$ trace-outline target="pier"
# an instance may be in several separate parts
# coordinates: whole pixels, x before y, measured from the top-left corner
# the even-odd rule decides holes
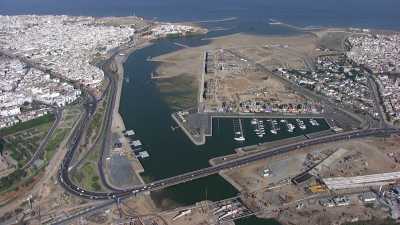
[[[173,119],[188,137],[195,145],[201,145],[205,144],[206,138],[208,136],[212,136],[213,119],[215,118],[250,119],[254,118],[265,119],[305,119],[313,118],[318,119],[325,119],[322,114],[300,114],[278,113],[234,113],[204,112],[203,113],[197,112],[192,112],[186,111],[185,115],[179,115],[179,112],[170,114]],[[329,122],[327,126],[330,126]]]

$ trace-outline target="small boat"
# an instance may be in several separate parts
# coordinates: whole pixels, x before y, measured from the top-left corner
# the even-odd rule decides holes
[[[265,131],[264,127],[263,122],[262,120],[259,120],[257,124],[257,128],[255,129],[257,129],[256,133],[259,138],[261,138],[266,134]]]
[[[273,124],[276,131],[279,131],[280,130],[280,126],[278,125],[278,121],[277,120],[273,120],[272,123]]]
[[[300,129],[305,130],[306,129],[306,125],[303,123],[305,122],[299,119],[296,119],[297,125],[298,125]]]
[[[277,130],[278,130],[277,126],[278,122],[276,120],[272,120],[271,123],[271,128],[270,132],[273,134],[277,134]]]
[[[251,121],[252,126],[253,125],[257,125],[258,124],[258,120],[255,118],[254,117]]]
[[[289,123],[287,124],[288,132],[292,133],[295,127],[293,124]]]
[[[243,141],[245,141],[245,139],[242,133],[238,131],[239,132],[235,132],[235,135],[234,140],[242,142]]]
[[[319,123],[314,119],[310,119],[309,121],[312,126],[319,126]]]

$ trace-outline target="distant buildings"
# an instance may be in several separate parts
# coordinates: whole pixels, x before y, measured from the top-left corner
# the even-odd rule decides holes
[[[358,64],[363,65],[370,69],[374,73],[387,73],[392,72],[396,73],[400,72],[400,34],[390,35],[385,35],[379,34],[377,35],[370,35],[352,36],[348,38],[348,41],[351,46],[350,51],[346,54],[349,58]]]
[[[186,25],[185,25],[167,23],[165,24],[161,24],[151,29],[152,33],[155,37],[164,37],[170,35],[186,35],[186,34],[191,32],[195,32],[195,31],[194,27]]]
[[[49,107],[46,105],[55,105],[61,107],[74,101],[80,96],[81,92],[80,90],[75,88],[70,84],[62,82],[58,79],[50,78],[50,75],[34,68],[30,68],[19,60],[6,57],[0,57],[0,82],[4,84],[0,89],[0,128],[11,126],[19,122],[24,122],[47,114]],[[35,101],[39,103],[34,107],[25,107],[25,105],[29,105]]]
[[[388,117],[393,121],[399,121],[400,119],[400,79],[396,76],[380,75],[377,80],[380,87],[383,102],[383,106]]]
[[[364,113],[373,116],[375,115],[373,100],[371,91],[368,85],[367,78],[361,68],[347,63],[344,55],[340,55],[336,56],[322,56],[318,57],[315,71],[311,71],[293,70],[281,68],[277,69],[276,73],[287,79],[292,81],[298,85],[311,90],[326,97],[336,104],[341,104],[351,109],[356,112]]]
[[[96,87],[102,82],[104,74],[99,68],[90,64],[90,62],[96,54],[103,54],[112,49],[124,43],[128,42],[134,33],[134,28],[108,26],[97,24],[95,19],[91,17],[48,16],[0,16],[0,33],[1,45],[0,49],[29,59],[43,67],[63,76],[66,80],[75,81],[87,86]]]
[[[400,71],[400,34],[385,35],[379,34],[377,35],[372,35],[352,36],[347,39],[350,45],[350,50],[347,54],[348,58],[357,64],[362,65],[371,70],[375,74],[376,74],[383,101],[383,106],[387,115],[390,120],[395,121],[400,120],[400,89],[399,80],[397,76]]]

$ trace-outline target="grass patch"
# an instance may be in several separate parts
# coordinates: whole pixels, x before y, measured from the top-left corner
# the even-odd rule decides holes
[[[100,145],[95,145],[97,146],[94,146],[92,150],[87,154],[86,159],[86,160],[91,161],[95,161],[97,162],[99,160],[100,156],[100,147],[101,149]]]
[[[104,118],[105,110],[107,106],[108,94],[109,96],[108,92],[107,94],[102,101],[98,106],[93,117],[92,121],[91,121],[87,131],[86,137],[89,138],[91,138],[94,132],[99,132],[103,122]]]
[[[48,114],[41,117],[18,124],[14,126],[8,128],[4,128],[0,130],[0,136],[4,136],[15,133],[20,131],[25,130],[44,124],[54,121],[54,115],[52,114]]]
[[[98,131],[100,128],[103,120],[104,110],[98,109],[93,117],[92,121],[90,123],[87,133],[87,137],[91,137],[95,130]]]
[[[0,139],[0,153],[2,154],[3,153],[4,145],[4,140],[2,139]]]
[[[102,190],[102,188],[100,184],[100,179],[97,168],[97,164],[92,162],[86,162],[79,170],[75,170],[72,177],[78,183],[84,188],[88,190],[94,191],[98,191]]]
[[[55,150],[59,147],[61,143],[65,138],[69,132],[71,130],[69,129],[63,128],[65,129],[57,129],[54,134],[52,138],[49,141],[45,149],[45,153],[44,158],[46,161],[50,161],[50,160],[53,156],[55,154]]]
[[[4,150],[10,153],[10,155],[13,159],[17,161],[18,165],[18,168],[20,168],[26,164],[31,158],[34,154],[39,146],[41,141],[45,137],[53,122],[54,121],[48,121],[32,128],[14,133],[7,136],[3,138],[5,143],[4,144]]]
[[[54,119],[54,115],[47,115],[25,123],[15,126],[10,129],[1,130],[2,134],[8,132],[8,136],[4,137],[4,150],[10,151],[11,156],[19,159],[18,164],[19,167],[13,172],[9,175],[0,179],[0,193],[3,193],[19,189],[19,187],[26,187],[32,183],[43,171],[44,168],[48,165],[48,161],[52,158],[56,150],[67,136],[72,128],[63,126],[67,122],[75,121],[78,117],[77,113],[74,118],[65,115],[69,113],[65,113],[60,123],[61,127],[57,127],[44,150],[44,155],[41,155],[41,159],[44,159],[44,163],[39,167],[30,167],[23,170],[20,167],[23,166],[24,162],[30,159],[31,155],[35,152],[32,149],[36,150],[43,138],[47,133],[51,126]],[[67,108],[65,112],[73,109],[71,108]],[[30,149],[33,151],[28,151],[25,149]],[[19,132],[23,130],[25,132]]]
[[[18,169],[17,169],[9,175],[0,179],[0,192],[3,192],[8,191],[13,188],[15,188],[15,184],[20,181],[26,176],[26,172],[22,170]]]

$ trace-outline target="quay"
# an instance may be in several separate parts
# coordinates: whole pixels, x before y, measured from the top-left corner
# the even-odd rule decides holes
[[[201,145],[205,144],[206,138],[208,136],[212,136],[213,119],[216,118],[249,119],[253,118],[266,119],[273,119],[277,118],[288,119],[303,119],[307,118],[324,119],[326,118],[321,114],[299,114],[277,113],[231,113],[209,112],[202,112],[204,113],[185,111],[179,111],[181,112],[172,113],[171,116],[178,125],[188,137],[195,145]]]

